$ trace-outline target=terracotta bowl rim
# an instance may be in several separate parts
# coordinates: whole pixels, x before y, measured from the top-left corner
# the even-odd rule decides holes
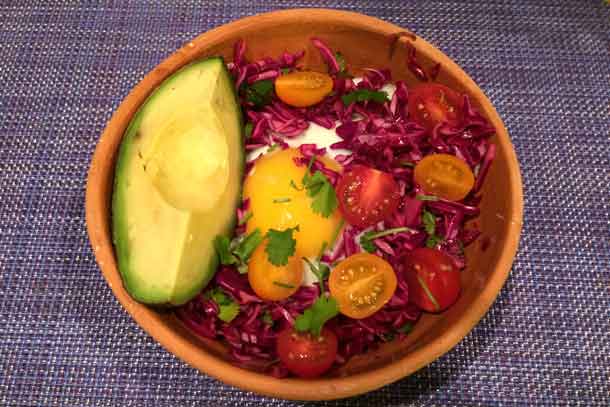
[[[144,306],[133,301],[120,284],[111,284],[110,277],[118,273],[113,257],[112,244],[108,245],[109,214],[101,214],[99,202],[110,197],[101,197],[100,181],[105,181],[95,167],[104,157],[101,145],[110,137],[112,124],[124,119],[125,115],[133,115],[133,110],[129,112],[130,106],[140,105],[153,85],[153,74],[167,76],[179,66],[184,65],[185,53],[196,44],[211,43],[235,31],[256,24],[267,23],[274,19],[298,21],[304,19],[310,21],[330,20],[348,26],[386,34],[408,31],[400,27],[373,17],[353,12],[325,9],[306,8],[275,11],[239,19],[203,33],[169,56],[139,82],[117,108],[99,140],[93,155],[86,186],[86,216],[88,235],[97,261],[104,277],[121,304],[141,327],[165,348],[193,367],[228,384],[264,395],[297,400],[325,400],[342,398],[360,394],[376,389],[412,374],[447,352],[466,336],[485,314],[496,298],[509,274],[518,247],[523,215],[523,193],[519,166],[515,152],[501,119],[483,92],[467,74],[448,57],[421,37],[417,37],[416,46],[442,63],[444,68],[459,76],[466,89],[481,105],[488,115],[495,116],[498,131],[496,141],[507,153],[510,183],[513,195],[509,197],[512,211],[507,233],[510,237],[501,249],[496,268],[475,301],[477,305],[460,316],[450,329],[426,345],[409,353],[402,358],[368,372],[343,377],[323,378],[311,380],[293,379],[279,379],[240,368],[211,354],[166,325],[156,323]]]

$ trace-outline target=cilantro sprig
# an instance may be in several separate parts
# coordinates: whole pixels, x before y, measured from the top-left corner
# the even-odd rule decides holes
[[[299,227],[298,225],[292,228],[288,228],[282,231],[274,229],[270,229],[265,236],[267,239],[267,244],[264,251],[267,253],[269,262],[276,266],[282,266],[288,264],[288,258],[294,255],[296,247],[296,241],[293,236],[294,231],[299,231]]]
[[[310,307],[304,310],[302,314],[297,317],[295,321],[295,329],[299,332],[309,332],[315,336],[320,335],[322,328],[327,321],[338,315],[339,309],[337,300],[325,293],[324,280],[327,279],[330,273],[330,267],[326,264],[321,262],[321,258],[327,247],[327,243],[324,242],[317,258],[314,263],[305,257],[302,259],[309,265],[310,269],[318,279],[320,288],[320,295]]]
[[[255,108],[260,108],[270,103],[273,96],[274,84],[272,80],[260,80],[248,85],[247,84],[243,85],[243,90],[246,100],[247,101],[253,104]]]
[[[435,215],[431,212],[425,209],[423,209],[421,217],[422,222],[424,226],[425,232],[429,235],[426,241],[426,246],[429,248],[433,248],[443,241],[443,237],[436,235],[436,223],[437,219]]]
[[[253,252],[263,240],[263,236],[259,228],[247,235],[242,235],[230,240],[227,236],[221,235],[217,236],[213,242],[221,264],[226,265],[233,265],[237,267],[238,271],[242,274],[247,273],[248,269],[247,263],[250,257]]]
[[[319,296],[310,308],[305,309],[303,313],[296,318],[294,327],[299,332],[309,332],[315,336],[319,336],[325,323],[337,315],[339,311],[338,304],[334,298],[325,296]]]
[[[418,200],[423,201],[438,201],[439,199],[437,196],[433,195],[417,194],[415,198]]]
[[[316,213],[326,218],[330,216],[334,212],[338,205],[337,197],[334,188],[326,176],[321,171],[317,170],[312,175],[311,170],[312,166],[315,160],[315,156],[310,159],[306,172],[301,181],[301,187],[297,186],[293,179],[292,181],[291,179],[290,186],[300,191],[304,189],[306,190],[307,194],[312,200],[311,207],[314,213]]]
[[[388,229],[380,231],[371,230],[366,232],[362,234],[359,240],[360,245],[362,249],[370,253],[374,253],[377,249],[377,247],[374,241],[375,239],[395,234],[410,231],[414,231],[407,227],[398,227],[396,228]]]
[[[351,103],[358,102],[369,101],[373,101],[379,103],[383,103],[389,100],[388,94],[384,91],[373,91],[366,89],[358,89],[342,96],[341,98],[344,104],[348,107]]]
[[[225,322],[229,323],[239,314],[240,308],[238,303],[236,302],[220,288],[215,288],[208,291],[204,294],[204,298],[213,300],[218,306],[219,308],[218,318]]]
[[[251,137],[253,130],[253,123],[251,122],[247,122],[244,127],[244,138],[247,139]]]

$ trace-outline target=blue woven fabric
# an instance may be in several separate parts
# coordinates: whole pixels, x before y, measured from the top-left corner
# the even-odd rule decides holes
[[[480,84],[504,119],[516,147],[524,179],[525,221],[520,250],[508,282],[486,317],[454,350],[412,376],[365,396],[319,405],[390,406],[561,405],[610,406],[610,54],[610,7],[600,0],[396,1],[351,0],[297,1],[215,1],[198,4],[194,1],[160,4],[125,2],[112,6],[61,1],[27,5],[2,1],[0,15],[0,406],[193,406],[197,405],[294,406],[306,404],[265,398],[229,387],[192,369],[161,348],[131,320],[116,301],[97,268],[87,240],[84,217],[84,187],[90,156],[106,122],[133,85],[173,50],[201,32],[243,16],[279,8],[311,6],[349,9],[376,16],[419,33],[453,58]]]

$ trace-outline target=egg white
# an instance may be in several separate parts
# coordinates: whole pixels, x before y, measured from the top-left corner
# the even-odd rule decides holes
[[[336,134],[335,128],[331,129],[327,129],[314,123],[310,122],[308,128],[299,136],[285,140],[290,147],[297,148],[303,144],[315,144],[319,148],[326,148],[326,153],[333,159],[338,155],[342,154],[346,155],[352,152],[346,149],[332,149],[330,146],[343,140]],[[303,260],[304,277],[301,286],[310,286],[317,282],[317,278],[310,269],[309,265]],[[270,146],[263,146],[249,152],[246,158],[248,162],[255,160],[268,152]],[[382,89],[392,98],[396,88],[393,84],[387,84]],[[361,79],[359,78],[353,78],[356,85]],[[315,258],[309,258],[310,261],[315,261]],[[337,121],[336,125],[341,124]]]

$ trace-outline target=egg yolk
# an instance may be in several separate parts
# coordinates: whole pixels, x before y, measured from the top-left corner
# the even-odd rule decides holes
[[[264,235],[269,229],[284,230],[298,225],[300,230],[294,233],[296,241],[296,250],[299,256],[306,257],[316,257],[324,242],[330,243],[341,221],[341,215],[337,209],[327,218],[313,212],[311,206],[312,198],[308,196],[306,190],[299,190],[291,186],[291,180],[300,189],[303,177],[307,170],[306,166],[297,166],[294,162],[294,158],[302,156],[297,149],[286,149],[268,154],[258,159],[244,182],[243,199],[249,199],[252,216],[247,223],[248,234],[258,227]],[[325,166],[334,170],[339,170],[340,166],[333,160],[327,157],[321,158]]]

